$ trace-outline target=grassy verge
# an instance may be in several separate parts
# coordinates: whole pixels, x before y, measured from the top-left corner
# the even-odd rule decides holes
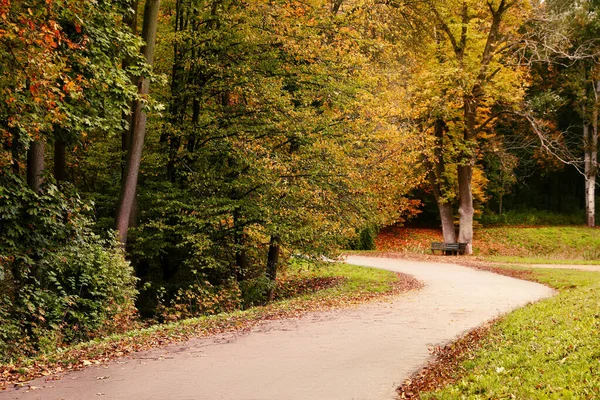
[[[483,259],[496,262],[525,263],[600,264],[600,229],[594,229],[583,226],[555,226],[523,227],[505,226],[479,228],[475,229],[474,249],[475,255]],[[378,236],[376,242],[378,251],[404,253],[410,255],[426,255],[431,253],[431,242],[443,240],[440,229],[414,229],[399,227],[391,227],[382,230]]]
[[[234,331],[246,331],[264,320],[299,317],[308,312],[349,306],[372,300],[378,300],[410,290],[419,288],[420,284],[413,278],[388,271],[342,264],[325,263],[317,266],[302,264],[284,273],[282,279],[286,281],[301,280],[315,282],[332,282],[326,278],[335,277],[337,284],[333,286],[329,285],[322,290],[310,290],[265,306],[252,308],[244,311],[190,319],[170,324],[158,325],[80,344],[51,353],[39,355],[35,358],[18,360],[9,365],[0,365],[0,389],[38,377],[80,368],[93,364],[100,364],[113,358],[195,337]]]
[[[486,256],[482,259],[489,261],[497,263],[512,264],[534,264],[557,265],[600,265],[600,260],[567,259],[558,258],[554,259],[551,259],[539,257],[493,256]]]
[[[553,298],[522,308],[499,320],[490,327],[477,330],[454,344],[447,346],[438,356],[438,365],[433,365],[421,375],[428,375],[421,387],[430,390],[436,387],[440,389],[420,393],[420,398],[427,399],[591,399],[600,397],[600,274],[596,272],[548,269],[529,270],[521,268],[504,267],[504,272],[510,275],[519,275],[559,289],[559,294]],[[418,398],[418,394],[409,385],[405,387],[406,397]]]
[[[600,230],[581,226],[551,226],[549,227],[523,227],[519,228],[511,227],[483,228],[476,231],[476,241],[474,245],[479,255],[488,256],[503,256],[525,258],[541,258],[552,260],[575,260],[596,261],[600,260]]]

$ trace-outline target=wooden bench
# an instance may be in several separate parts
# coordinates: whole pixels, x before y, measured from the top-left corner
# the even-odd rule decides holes
[[[467,243],[456,243],[436,242],[432,242],[431,246],[432,254],[435,254],[435,251],[440,251],[441,254],[450,255],[464,255],[466,249]]]

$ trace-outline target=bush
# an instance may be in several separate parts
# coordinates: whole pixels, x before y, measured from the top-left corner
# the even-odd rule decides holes
[[[119,245],[114,237],[102,238],[91,231],[90,205],[83,202],[66,187],[60,189],[49,180],[40,194],[33,192],[17,177],[4,175],[0,179],[0,231],[2,235],[0,242],[0,275],[3,279],[0,285],[0,361],[6,361],[15,357],[53,349],[60,346],[127,329],[135,316],[134,302],[136,293],[132,268],[125,260]]]
[[[372,226],[361,229],[356,238],[350,243],[350,248],[353,250],[376,250],[376,245],[375,240],[377,236],[377,229]]]
[[[259,277],[249,279],[239,282],[240,289],[242,294],[242,304],[245,309],[255,306],[265,304],[268,300],[270,291],[271,293],[275,287],[275,283],[265,276],[261,276]]]
[[[199,281],[184,288],[179,288],[173,299],[169,300],[168,304],[164,304],[164,295],[166,290],[163,288],[157,292],[162,294],[158,302],[157,313],[163,322],[173,322],[178,320],[206,315],[213,315],[221,313],[234,311],[240,308],[241,298],[241,293],[236,283],[232,281],[220,286],[213,286],[207,280],[201,284]]]

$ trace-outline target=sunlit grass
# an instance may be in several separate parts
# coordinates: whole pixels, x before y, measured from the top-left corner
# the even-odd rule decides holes
[[[565,260],[600,261],[600,230],[581,226],[554,226],[552,227],[532,227],[528,228],[516,227],[483,228],[476,230],[474,247],[479,255],[488,256],[521,257],[527,259],[535,259],[540,262],[541,258],[551,260]]]
[[[561,258],[553,258],[531,257],[505,256],[485,256],[484,259],[489,261],[501,263],[520,264],[552,264],[559,265],[563,264],[580,265],[596,265],[600,266],[600,260],[567,259]]]
[[[436,392],[420,395],[428,399],[592,399],[600,397],[600,273],[569,270],[536,269],[531,272],[535,280],[558,289],[560,293],[554,297],[518,310],[505,317],[493,327],[490,336],[483,340],[479,349],[472,354],[465,355],[462,365],[462,374],[455,383]]]

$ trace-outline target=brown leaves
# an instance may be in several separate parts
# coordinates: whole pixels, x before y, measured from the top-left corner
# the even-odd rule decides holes
[[[427,366],[407,380],[397,389],[400,399],[420,399],[420,392],[426,392],[435,390],[451,383],[456,382],[462,370],[460,366],[462,362],[472,355],[474,351],[478,349],[480,341],[486,336],[495,322],[495,320],[481,327],[474,329],[466,335],[455,342],[442,347],[436,347],[431,349],[435,357],[434,361],[429,362]]]

